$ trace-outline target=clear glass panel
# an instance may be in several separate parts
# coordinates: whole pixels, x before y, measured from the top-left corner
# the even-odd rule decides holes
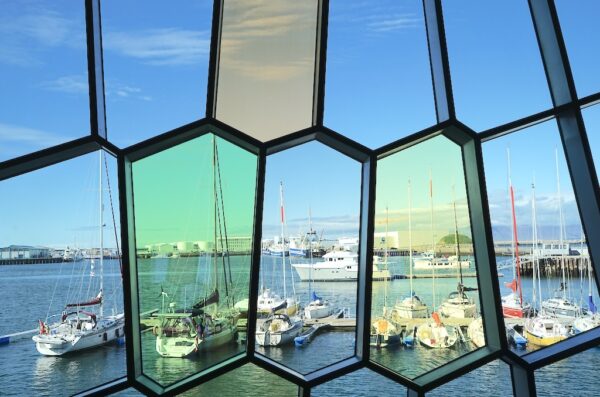
[[[512,349],[518,354],[523,354],[565,339],[572,335],[600,325],[600,318],[595,312],[595,306],[599,301],[597,287],[590,274],[590,260],[556,122],[550,121],[484,143],[483,150],[487,188],[496,258],[507,335]]]
[[[102,168],[97,152],[0,182],[0,195],[2,199],[0,237],[0,300],[0,360],[0,390],[21,395],[70,395],[126,375],[122,283],[117,238],[120,234],[119,224],[112,221],[119,219],[116,161],[103,153]],[[100,196],[104,204],[101,212]]]
[[[586,128],[587,135],[592,153],[597,174],[600,174],[600,106],[595,106],[583,109],[582,113],[584,120]]]
[[[391,397],[403,395],[407,392],[405,387],[369,369],[364,368],[320,385],[311,390],[311,396],[317,397],[342,396],[365,397],[371,397],[374,395],[373,391],[376,390],[376,395],[380,397]]]
[[[527,2],[519,0],[488,1],[467,0],[463,1],[444,1],[444,18],[452,77],[452,82],[457,115],[459,119],[478,131],[511,121],[551,107],[552,104]]]
[[[212,1],[207,0],[188,2],[179,1],[167,4],[159,1],[146,1],[142,4],[133,0],[102,2],[102,19],[107,120],[109,139],[119,146],[124,147],[201,118],[205,116],[207,77],[212,14]]]
[[[600,33],[597,27],[596,16],[600,14],[600,3],[593,0],[580,0],[575,2],[566,0],[555,0],[561,27],[578,93],[580,97],[592,94],[600,89],[600,77],[597,72],[597,55],[598,49],[595,44],[600,38]]]
[[[263,251],[260,276],[259,317],[257,321],[256,351],[302,373],[308,373],[354,355],[356,302],[358,265],[357,256],[360,204],[361,164],[317,142],[312,142],[267,157],[263,218]],[[318,322],[332,325],[318,330],[311,328]],[[304,338],[303,330],[311,334]],[[325,168],[329,177],[322,176]],[[331,316],[348,317],[335,319]]]
[[[374,246],[376,254],[382,258],[381,269],[390,269],[394,282],[378,281],[373,282],[371,345],[371,359],[409,378],[413,378],[423,374],[484,345],[483,325],[479,312],[480,304],[465,183],[461,148],[444,136],[440,135],[379,160],[377,167],[376,213]]]
[[[247,306],[252,242],[257,164],[256,156],[212,134],[207,134],[134,162],[132,166],[138,287],[140,313],[143,373],[165,386],[221,362],[245,350],[245,322],[241,319],[247,314],[238,303],[245,300]]]
[[[594,390],[598,390],[600,383],[597,373],[597,369],[600,364],[600,352],[597,348],[593,348],[586,351],[548,366],[542,368],[536,371],[535,375],[537,392],[539,396],[558,397],[569,395],[575,396],[594,395]],[[577,374],[577,382],[565,382],[564,380],[573,376],[573,374]]]
[[[86,37],[84,2],[63,0],[50,2],[20,0],[0,3],[0,86],[2,90],[0,97],[0,162],[8,159],[42,149],[89,134],[90,130],[89,115]]]
[[[450,395],[475,395],[486,396],[491,395],[508,397],[513,395],[510,369],[509,366],[500,360],[496,360],[486,365],[476,369],[461,377],[427,393],[427,397],[444,397]]]
[[[224,4],[218,80],[217,118],[222,121],[260,140],[266,141],[312,125],[313,94],[317,7],[317,0],[302,1],[288,0],[272,2],[260,0],[226,0]]]
[[[182,395],[188,397],[201,395],[202,396],[236,396],[265,397],[298,396],[298,386],[275,375],[253,364],[246,364],[246,365],[222,375],[217,378],[190,390]]]
[[[388,0],[376,4],[336,0],[330,2],[326,89],[325,125],[367,146],[378,147],[436,123],[435,112],[422,3],[416,0],[400,2]],[[372,133],[374,120],[377,124],[378,133]]]

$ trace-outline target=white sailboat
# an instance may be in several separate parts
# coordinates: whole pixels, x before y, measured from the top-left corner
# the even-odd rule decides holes
[[[483,325],[482,317],[478,317],[471,322],[468,326],[467,330],[467,334],[472,343],[477,347],[481,347],[485,346],[485,335]]]
[[[555,292],[555,296],[542,302],[541,309],[543,313],[551,317],[570,319],[574,319],[582,315],[586,312],[572,300],[570,296],[570,290],[565,271],[565,254],[563,251],[560,257],[561,279],[560,287]],[[564,224],[565,226],[562,208],[562,200],[558,162],[558,151],[555,149],[556,176],[557,178],[557,188],[559,215],[560,242],[559,246],[564,247],[563,243],[565,235]],[[567,296],[567,289],[569,292]]]
[[[548,346],[567,338],[568,334],[567,328],[556,319],[543,312],[541,305],[542,300],[541,287],[541,275],[539,263],[536,250],[532,250],[533,274],[533,287],[532,306],[535,307],[539,297],[538,314],[526,319],[523,332],[529,343],[539,346]],[[537,247],[538,242],[536,208],[535,184],[532,182],[532,238],[534,247]]]
[[[466,291],[475,289],[464,286],[463,280],[462,267],[458,267],[458,281],[457,290],[450,293],[447,299],[442,304],[440,307],[440,313],[443,317],[456,318],[474,318],[476,314],[476,305],[473,299],[466,294]],[[460,259],[460,249],[458,232],[458,228],[456,208],[456,199],[454,198],[453,203],[455,226],[455,242],[456,256]]]
[[[382,315],[376,318],[371,324],[370,345],[377,348],[383,348],[400,342],[400,330],[392,322],[390,318],[391,312],[388,312],[388,303],[387,278],[384,282],[384,299],[382,311]],[[388,209],[386,206],[385,252],[384,257],[385,269],[388,270],[388,225],[389,221],[388,213]]]
[[[308,319],[315,319],[327,317],[333,315],[334,309],[328,300],[323,299],[317,295],[314,289],[314,280],[312,280],[312,270],[310,273],[311,279],[309,282],[309,293],[310,301],[304,309],[304,317]],[[310,262],[312,265],[313,240],[309,238],[309,252]],[[312,227],[312,220],[310,208],[309,209],[309,226],[310,230],[309,237],[314,235]]]
[[[222,188],[219,183],[218,170],[219,165],[218,152],[216,137],[213,136],[213,189],[214,207],[213,218],[214,224],[212,262],[213,282],[212,291],[195,303],[191,308],[176,309],[176,302],[170,302],[169,307],[165,312],[164,299],[169,296],[161,290],[163,300],[162,311],[158,314],[159,324],[154,330],[156,337],[155,349],[163,357],[181,358],[189,356],[196,352],[212,350],[234,341],[237,333],[236,323],[240,313],[231,306],[233,291],[230,267],[226,265],[229,259],[229,254],[226,236],[217,240],[217,230],[226,230],[226,223],[223,203]],[[223,284],[225,291],[226,305],[221,305],[218,260],[222,258],[223,273],[224,277]]]
[[[458,339],[458,332],[455,327],[446,325],[441,320],[439,314],[435,311],[436,307],[435,274],[435,266],[432,269],[432,299],[433,299],[431,319],[417,327],[415,334],[420,343],[427,347],[436,349],[453,347]],[[435,253],[434,223],[433,202],[433,187],[431,174],[430,170],[430,214],[431,226],[432,252]]]
[[[287,297],[287,282],[286,277],[287,269],[286,256],[282,254],[283,292],[285,298],[282,300],[277,296],[281,303],[277,306],[271,307],[270,315],[257,330],[255,336],[256,343],[261,346],[276,346],[289,343],[293,341],[295,337],[299,335],[303,327],[303,320],[295,314],[297,309],[297,302],[295,297]],[[283,183],[280,181],[280,202],[281,224],[281,238],[284,242],[285,230],[285,212],[283,190]],[[292,311],[292,314],[281,313],[281,310]],[[273,299],[273,304],[275,304],[275,299]]]
[[[99,191],[100,233],[100,254],[99,258],[100,272],[100,279],[99,292],[97,296],[85,302],[71,303],[66,305],[59,322],[50,325],[43,321],[39,320],[39,334],[32,337],[39,353],[49,356],[58,356],[77,351],[97,347],[124,337],[124,313],[105,315],[103,305],[104,301],[103,290],[104,264],[104,251],[103,236],[104,218],[103,189],[102,176],[105,165],[103,157],[103,151],[100,151]],[[98,306],[98,313],[84,309]]]
[[[587,331],[593,328],[600,326],[600,315],[597,311],[597,308],[593,300],[592,279],[592,275],[591,264],[589,256],[584,257],[587,263],[588,294],[588,309],[586,314],[578,317],[573,321],[572,328],[572,333],[576,334]],[[582,262],[584,259],[582,256]]]
[[[392,319],[396,321],[400,318],[426,318],[430,315],[427,306],[414,291],[413,284],[413,269],[412,265],[413,261],[412,232],[412,196],[411,183],[409,179],[408,184],[408,202],[409,206],[408,215],[409,252],[409,272],[410,292],[409,296],[396,303],[392,311]]]

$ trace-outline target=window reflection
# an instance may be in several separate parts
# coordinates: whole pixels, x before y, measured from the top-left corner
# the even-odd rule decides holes
[[[483,323],[479,313],[479,300],[472,240],[461,148],[444,136],[438,136],[378,160],[376,216],[374,246],[384,269],[389,269],[393,281],[379,281],[374,277],[372,302],[371,359],[405,376],[413,378],[484,345]]]

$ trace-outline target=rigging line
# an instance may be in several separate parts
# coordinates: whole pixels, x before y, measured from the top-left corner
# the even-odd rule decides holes
[[[123,273],[122,259],[117,231],[116,222],[115,212],[112,197],[112,191],[110,181],[106,156],[104,156],[105,169],[106,173],[106,180],[109,197],[109,203],[110,203],[113,226],[118,259],[121,272],[121,277]]]
[[[56,291],[62,272],[63,265],[60,265],[60,269],[58,277],[56,279],[51,298],[48,308],[45,318],[45,322],[49,321],[48,320],[49,315],[53,302]]]
[[[231,283],[232,279],[231,264],[229,253],[228,235],[227,228],[227,224],[225,216],[225,209],[223,196],[222,181],[220,168],[218,147],[215,142],[215,151],[217,170],[218,180],[219,184],[220,202],[223,215],[222,214],[223,221],[223,225],[225,240],[225,246],[227,253],[227,267],[229,274],[229,282]]]
[[[227,298],[229,304],[229,293],[230,281],[228,278],[227,269],[225,265],[225,260],[226,248],[224,244],[223,233],[223,228],[221,222],[221,213],[220,209],[218,205],[214,208],[216,209],[218,228],[219,238],[220,236],[219,246],[221,249],[221,260],[223,269],[225,290]],[[215,196],[215,201],[217,201],[218,195],[217,193]],[[216,256],[218,251],[216,249],[214,255]]]

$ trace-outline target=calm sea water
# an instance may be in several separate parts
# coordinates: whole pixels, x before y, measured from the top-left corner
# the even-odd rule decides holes
[[[30,337],[0,348],[0,395],[16,395],[57,396],[68,395],[125,375],[125,348],[117,345],[110,345],[65,357],[44,357],[38,354]],[[97,290],[98,268],[94,269],[95,275],[90,277],[89,262],[63,264],[0,266],[0,320],[0,335],[36,328],[38,319],[60,311],[64,303],[80,296],[94,296]],[[189,306],[210,291],[215,279],[210,257],[140,260],[139,282],[141,286],[140,307],[142,311],[161,308],[161,289],[180,307]],[[305,374],[353,355],[354,348],[354,332],[336,331],[319,334],[307,347],[256,348],[258,352]],[[212,381],[187,394],[234,396],[246,395],[277,396],[295,395],[296,387],[252,365],[247,365],[221,378]],[[190,359],[164,359],[155,354],[153,334],[147,332],[142,338],[144,371],[150,376],[167,384],[203,369],[243,350],[244,344],[232,344],[217,354],[203,355]],[[558,389],[553,381],[559,376],[574,376],[579,386],[571,395],[586,395],[580,390],[592,390],[599,384],[594,370],[600,366],[600,350],[593,350],[539,371],[536,375],[541,395],[564,395],[564,387]],[[415,376],[470,351],[468,343],[451,350],[438,351],[417,347],[413,349],[399,348],[373,351],[373,359],[408,376]],[[467,395],[507,395],[511,393],[510,374],[506,364],[494,362],[435,391],[430,395],[442,395],[449,390]],[[312,394],[318,396],[340,395],[357,396],[371,396],[376,389],[378,396],[390,396],[404,393],[402,387],[365,369],[317,387]],[[314,283],[315,292],[341,308],[347,308],[352,315],[356,309],[356,284],[351,282]],[[415,279],[413,289],[430,307],[435,297],[436,305],[456,287],[457,278],[438,279],[435,283],[435,296],[431,279]],[[387,283],[377,281],[374,285],[373,312],[376,316],[381,309],[386,291],[389,304],[408,294],[409,280],[398,280]],[[112,311],[113,306],[121,307],[120,274],[117,261],[105,261],[105,310]],[[246,297],[250,266],[249,257],[231,257],[231,271],[234,289],[230,292],[236,300]],[[283,295],[283,270],[280,258],[264,257],[260,283]],[[300,282],[288,266],[286,274],[288,293],[294,293],[302,303],[309,299],[309,283]],[[587,282],[577,279],[572,280],[570,293],[578,299],[581,294],[587,297]],[[404,258],[392,258],[389,269],[394,273],[409,273]],[[559,284],[557,280],[543,281],[546,295]],[[531,279],[524,279],[524,295],[531,299]],[[466,286],[476,287],[476,278],[465,278]],[[501,281],[511,281],[512,275],[507,271]],[[474,377],[485,377],[486,382],[473,382]],[[137,395],[135,391],[127,390],[120,395]],[[478,302],[477,292],[470,292],[471,296]],[[223,296],[224,286],[218,288]]]

